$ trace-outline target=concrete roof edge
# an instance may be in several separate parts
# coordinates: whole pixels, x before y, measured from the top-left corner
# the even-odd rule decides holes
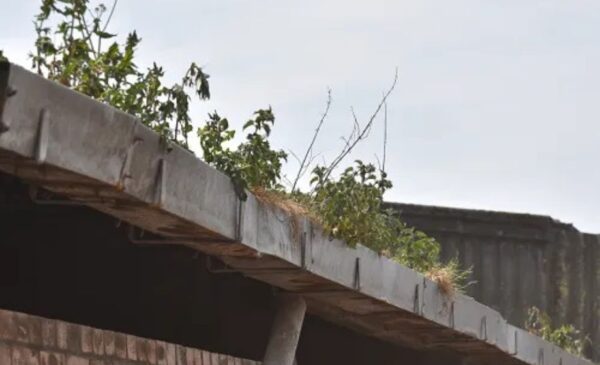
[[[393,329],[386,323],[370,323],[389,315],[395,319],[410,317],[402,326],[415,322],[432,330],[418,340],[425,346],[443,346],[463,351],[476,347],[479,354],[491,355],[500,362],[510,359],[533,365],[547,364],[586,364],[590,363],[507,323],[499,313],[461,294],[451,300],[440,293],[436,284],[419,274],[364,247],[351,248],[339,240],[331,240],[305,218],[299,223],[300,231],[294,231],[292,217],[262,204],[251,195],[245,203],[239,200],[229,179],[182,148],[167,149],[157,135],[131,116],[11,64],[8,71],[0,69],[0,80],[7,79],[6,85],[16,91],[13,96],[0,98],[4,102],[0,119],[8,128],[0,134],[0,169],[85,203],[92,207],[164,236],[171,240],[225,259],[227,263],[254,278],[309,296],[330,306],[335,313],[315,308],[317,312],[333,320],[362,328],[382,328],[366,334],[388,341],[410,341],[414,335],[401,328]],[[311,285],[303,285],[287,280],[288,275],[303,275],[311,280]],[[332,288],[325,298],[312,289],[318,286]],[[268,262],[270,271],[263,270]],[[4,87],[1,95],[8,96]]]

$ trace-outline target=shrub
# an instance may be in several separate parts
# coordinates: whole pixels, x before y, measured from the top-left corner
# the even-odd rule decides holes
[[[554,328],[551,323],[550,317],[545,313],[536,307],[531,307],[528,311],[528,316],[524,327],[531,333],[553,343],[571,353],[576,355],[581,356],[584,348],[585,340],[579,331],[569,324]]]

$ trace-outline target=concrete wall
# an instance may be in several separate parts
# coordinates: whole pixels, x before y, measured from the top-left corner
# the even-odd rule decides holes
[[[0,310],[0,364],[5,365],[255,365],[261,363],[252,361],[150,339],[39,317],[11,311]]]
[[[545,216],[541,216],[400,204],[392,204],[406,222],[437,238],[442,245],[442,259],[447,261],[455,257],[466,267],[473,267],[471,280],[475,282],[467,288],[467,293],[479,301],[498,310],[514,325],[523,326],[528,308],[536,306],[547,312],[557,324],[570,323],[585,333],[591,340],[586,349],[586,354],[600,362],[600,236],[578,232],[572,225],[562,223]]]

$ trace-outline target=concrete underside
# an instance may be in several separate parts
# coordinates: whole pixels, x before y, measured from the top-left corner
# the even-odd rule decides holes
[[[0,70],[0,119],[7,130],[0,135],[0,169],[33,185],[42,187],[159,236],[145,243],[185,246],[209,256],[216,256],[237,272],[272,286],[301,295],[307,300],[309,314],[398,348],[409,348],[428,353],[445,352],[480,363],[570,364],[587,363],[524,331],[508,324],[499,313],[463,295],[448,298],[441,294],[436,285],[419,274],[363,247],[351,248],[341,241],[331,240],[305,218],[297,222],[282,212],[262,204],[251,195],[247,201],[240,201],[229,179],[178,147],[168,150],[156,134],[141,125],[135,118],[11,65],[3,64]]]
[[[0,308],[8,309],[163,341],[259,361],[264,354],[276,309],[277,289],[237,273],[210,273],[204,255],[187,247],[134,244],[129,238],[128,226],[109,216],[81,206],[40,205],[30,201],[28,184],[0,172],[0,294]],[[305,321],[296,358],[301,365],[338,364],[431,364],[434,356],[372,339],[309,315]],[[457,358],[441,353],[437,360],[447,364],[459,363]]]

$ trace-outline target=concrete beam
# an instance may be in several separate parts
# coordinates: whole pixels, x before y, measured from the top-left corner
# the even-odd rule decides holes
[[[297,295],[283,294],[278,299],[278,308],[272,328],[263,363],[263,365],[294,365],[294,360],[306,310],[306,303],[304,299]]]

